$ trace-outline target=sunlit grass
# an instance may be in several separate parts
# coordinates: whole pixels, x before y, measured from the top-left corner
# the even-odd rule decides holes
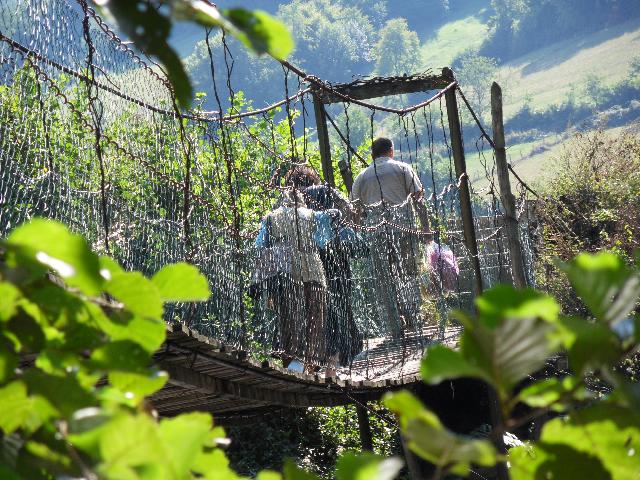
[[[540,188],[549,178],[557,173],[558,164],[563,152],[573,137],[571,133],[549,135],[543,139],[515,144],[507,145],[507,160],[513,167],[520,178],[535,188]],[[474,189],[479,192],[487,189],[489,183],[486,177],[484,169],[479,160],[476,152],[467,151],[467,167]],[[623,126],[603,130],[611,138],[630,130],[630,126]],[[635,130],[631,126],[631,130],[637,133],[640,126],[636,124]],[[491,158],[488,151],[486,154],[491,164]],[[512,185],[515,183],[512,177]]]
[[[573,87],[577,102],[583,99],[585,81],[588,75],[595,74],[601,78],[603,85],[612,86],[628,77],[631,60],[640,52],[640,19],[634,19],[617,26],[588,35],[556,43],[547,47],[537,50],[503,65],[499,73],[500,81],[504,83],[505,97],[505,114],[507,118],[516,113],[529,95],[531,108],[540,110],[565,101]]]
[[[450,65],[454,59],[466,50],[472,48],[479,48],[487,36],[488,29],[487,25],[483,23],[475,16],[470,16],[462,19],[447,23],[438,29],[434,37],[430,39],[421,47],[420,56],[424,67],[437,69]]]

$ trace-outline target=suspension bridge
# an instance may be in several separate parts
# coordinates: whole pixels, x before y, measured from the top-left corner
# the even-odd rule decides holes
[[[284,99],[261,109],[242,110],[235,106],[231,72],[218,73],[211,58],[211,92],[218,105],[217,111],[180,111],[162,69],[129,46],[83,0],[0,0],[0,236],[33,217],[58,219],[86,237],[95,250],[113,257],[124,267],[151,275],[168,262],[189,261],[207,276],[213,296],[206,304],[173,306],[166,313],[168,336],[155,358],[172,380],[150,400],[163,416],[195,408],[230,417],[267,411],[271,408],[365,404],[387,391],[416,384],[423,349],[438,341],[454,346],[460,329],[447,318],[451,308],[470,310],[474,298],[483,287],[516,279],[512,246],[514,226],[524,255],[524,276],[528,275],[532,254],[525,189],[512,203],[500,201],[496,181],[496,154],[502,148],[491,140],[462,95],[451,69],[395,78],[360,79],[347,84],[330,84],[284,63]],[[368,163],[351,140],[349,111],[360,108],[369,116],[372,138],[377,124],[394,134],[397,158],[414,169],[424,188],[422,204],[429,214],[429,230],[399,219],[412,205],[389,207],[381,214],[356,222],[343,210],[322,248],[303,244],[301,229],[278,260],[287,266],[275,270],[288,274],[274,285],[264,272],[270,246],[256,241],[267,217],[283,208],[291,186],[283,182],[288,171],[302,164],[320,172],[324,186],[345,203],[356,172]],[[451,248],[460,272],[446,286],[440,271],[429,270],[424,255],[426,234]],[[285,357],[298,357],[322,370],[334,361],[337,375],[330,377],[309,369],[305,374],[285,367]],[[486,172],[485,192],[475,192],[464,159],[472,155]],[[475,147],[465,147],[457,101],[478,124],[473,130]],[[419,100],[413,105],[395,108],[374,99],[402,94]],[[346,231],[362,245],[360,254],[347,254],[339,231]],[[319,219],[322,209],[296,203],[291,207],[296,221],[309,210]],[[292,272],[320,254],[309,273],[314,281]],[[391,256],[414,262],[414,269],[394,268]],[[326,257],[342,257],[341,270],[330,270]],[[405,240],[412,247],[408,253],[396,247]]]

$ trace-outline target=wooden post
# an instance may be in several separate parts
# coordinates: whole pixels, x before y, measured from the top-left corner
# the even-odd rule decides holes
[[[366,408],[360,404],[356,404],[357,418],[358,416],[359,432],[363,451],[364,450],[369,451],[373,451],[373,447],[372,436],[368,414]]]
[[[466,167],[456,94],[456,89],[445,92],[446,103],[452,150],[456,172],[456,176],[460,179],[460,206],[466,247],[469,251],[474,272],[474,290],[477,297],[483,293],[483,285],[476,237]],[[502,415],[500,410],[496,393],[491,386],[488,386],[488,392],[491,420],[494,427],[502,423]],[[509,475],[505,462],[499,462],[497,466],[498,480],[509,480]],[[495,443],[499,453],[506,453],[506,448],[502,439],[497,439]],[[443,69],[443,74],[453,76],[452,72],[448,69]]]
[[[456,94],[456,90],[452,89],[445,93],[448,120],[451,140],[451,144],[457,178],[460,180],[460,204],[462,221],[466,247],[468,249],[474,273],[474,291],[476,296],[479,296],[483,290],[482,280],[477,243],[473,218],[464,151],[462,141],[462,137],[459,119]],[[448,69],[444,69],[443,72],[451,71]]]
[[[342,177],[348,193],[351,194],[352,187],[354,181],[350,163],[343,159],[341,159],[338,164],[340,171]]]
[[[335,187],[335,181],[331,158],[331,153],[326,118],[325,108],[321,100],[315,93],[313,99],[314,108],[317,132],[322,167],[324,179],[331,187]]]
[[[519,288],[525,288],[527,284],[520,240],[518,221],[516,213],[515,198],[511,190],[505,147],[502,101],[502,89],[495,81],[491,88],[491,105],[493,136],[493,140],[495,148],[496,166],[501,199],[505,214],[505,229],[511,262],[512,274],[514,285]]]

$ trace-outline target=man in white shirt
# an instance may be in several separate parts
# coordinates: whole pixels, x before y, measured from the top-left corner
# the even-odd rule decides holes
[[[374,140],[372,144],[372,163],[358,175],[354,183],[350,197],[358,211],[362,222],[368,226],[377,226],[376,231],[371,236],[371,251],[375,297],[374,301],[382,321],[393,336],[401,336],[403,329],[415,326],[421,303],[417,267],[417,258],[419,254],[419,244],[414,209],[418,215],[423,231],[429,231],[429,224],[427,212],[423,202],[423,186],[411,166],[393,159],[394,153],[393,143],[390,139],[382,137]]]
[[[417,199],[421,197],[423,189],[422,185],[417,175],[409,165],[393,159],[394,151],[392,140],[386,138],[377,138],[372,145],[372,163],[358,175],[353,185],[350,197],[352,201],[365,206],[377,205],[383,201],[389,206],[398,206],[407,202],[410,195]]]

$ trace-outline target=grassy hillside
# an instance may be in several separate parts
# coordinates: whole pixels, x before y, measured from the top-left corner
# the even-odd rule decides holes
[[[444,24],[436,31],[435,35],[431,38],[421,47],[420,54],[422,64],[427,68],[431,68],[438,69],[442,67],[451,65],[454,59],[466,50],[470,48],[479,48],[487,36],[488,28],[478,15],[473,15]]]
[[[507,118],[515,113],[523,104],[527,95],[530,99],[532,109],[541,109],[550,105],[561,103],[573,89],[579,102],[586,77],[591,74],[598,75],[604,85],[610,86],[624,79],[628,74],[631,61],[635,55],[640,54],[640,19],[634,19],[622,24],[582,37],[557,43],[519,58],[502,66],[499,73],[499,80],[504,82],[507,91],[505,109],[505,114]]]
[[[610,28],[553,44],[501,65],[497,77],[505,92],[505,114],[507,118],[517,112],[528,99],[531,109],[541,109],[563,102],[571,92],[580,102],[586,77],[593,74],[600,77],[603,85],[611,86],[627,77],[632,58],[640,52],[640,19],[636,18]],[[426,68],[437,68],[451,64],[455,58],[466,50],[479,48],[488,35],[486,1],[469,2],[467,9],[456,11],[456,17],[439,27],[423,44],[420,51],[422,65]]]
[[[604,87],[611,87],[628,77],[631,62],[636,55],[640,54],[640,19],[633,19],[617,26],[545,47],[501,65],[496,77],[505,92],[505,114],[507,135],[510,131],[509,120],[527,101],[532,110],[541,110],[565,102],[571,94],[579,104],[586,101],[584,87],[587,77],[595,74]],[[444,24],[422,46],[421,53],[423,64],[429,67],[438,67],[449,64],[465,49],[478,47],[486,37],[488,28],[483,18],[484,11],[480,9],[474,14]],[[548,134],[539,139],[520,143],[508,142],[508,157],[522,178],[533,183],[542,182],[551,172],[555,159],[573,133],[568,132],[561,134]],[[477,152],[473,150],[467,153],[467,162],[470,175],[478,189],[486,187],[487,183],[483,167],[478,159]],[[607,129],[613,133],[622,128]]]
[[[564,134],[557,134],[549,135],[542,139],[508,146],[507,151],[508,162],[512,165],[518,176],[535,188],[543,184],[556,174],[560,158],[567,147],[575,132],[571,131]],[[475,190],[479,192],[488,187],[488,182],[484,169],[477,156],[476,150],[467,152],[467,160],[468,170]],[[626,126],[604,129],[605,133],[612,138],[624,132],[630,132],[636,135],[640,135],[640,119]]]
[[[506,133],[515,133],[509,121],[526,103],[531,111],[540,111],[565,102],[570,95],[579,104],[586,100],[584,89],[587,77],[598,77],[602,86],[613,86],[627,77],[632,59],[640,53],[640,17],[609,28],[552,44],[500,65],[496,77],[503,87],[505,103]],[[491,10],[489,0],[451,0],[445,12],[440,1],[430,0],[406,2],[387,2],[386,18],[406,17],[410,28],[418,33],[422,45],[416,54],[420,57],[420,69],[437,68],[449,65],[466,50],[479,48],[489,35],[488,18]],[[528,132],[517,137],[528,139],[520,144],[508,139],[510,157],[527,180],[532,181],[543,177],[551,158],[568,135],[561,133],[549,134],[550,128],[546,123],[537,126],[540,131],[530,132],[534,126],[519,122],[518,130]],[[242,55],[235,55],[235,86],[245,89],[248,98],[265,100],[259,96],[267,90],[254,88],[259,82],[273,84],[273,79],[243,82],[250,76],[247,72],[257,71],[255,63],[243,66]],[[202,34],[195,29],[179,29],[175,33],[175,42],[181,45],[181,54]],[[468,156],[468,166],[473,179],[483,176],[483,169],[473,150]],[[290,3],[286,0],[252,0],[246,4],[251,7],[259,6],[275,13],[278,3]],[[319,58],[309,55],[305,57],[309,71],[316,72],[321,63]],[[369,0],[345,0],[345,4],[371,7],[374,2]],[[366,75],[372,72],[358,70],[352,65],[340,64],[340,69],[354,68],[353,73]],[[563,128],[564,117],[554,117],[560,119],[556,131]],[[281,95],[279,83],[274,89],[275,98]],[[204,62],[205,78],[209,78],[208,63]],[[372,69],[373,62],[365,63],[361,68]],[[488,92],[492,78],[486,78],[486,88]],[[220,4],[232,4],[231,0],[225,0]],[[355,27],[345,24],[349,32]]]

